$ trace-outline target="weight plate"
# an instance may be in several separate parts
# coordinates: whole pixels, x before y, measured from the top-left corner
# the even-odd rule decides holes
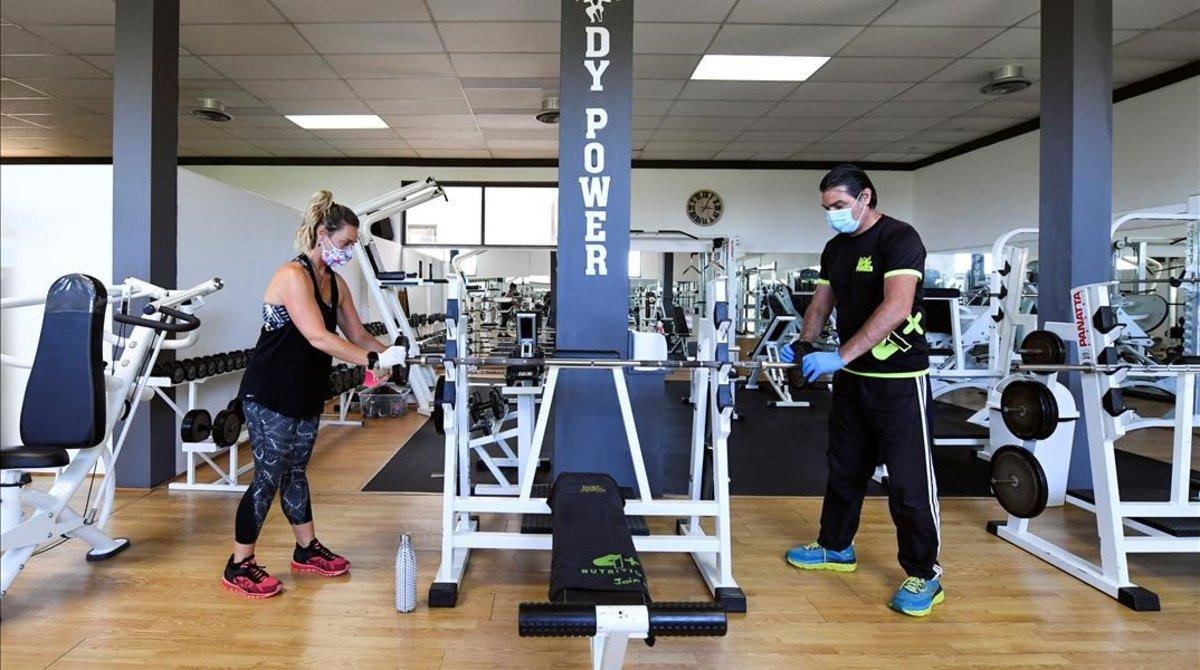
[[[229,372],[232,369],[228,354],[219,354],[213,357],[216,364],[218,374]]]
[[[237,415],[244,423],[245,419],[244,409],[242,403],[241,397],[235,397],[229,401],[226,409]]]
[[[193,409],[184,414],[180,427],[181,439],[185,442],[200,442],[206,440],[212,432],[212,418],[208,411],[203,409]]]
[[[1067,352],[1065,344],[1059,336],[1052,332],[1044,330],[1033,330],[1023,340],[1021,346],[1021,353],[1023,362],[1033,365],[1060,365],[1066,362]]]
[[[442,399],[445,387],[445,379],[444,375],[439,375],[435,385],[433,404],[433,409],[430,418],[434,425],[434,428],[437,434],[444,435],[445,431],[443,423],[444,419],[444,410],[442,404]]]
[[[201,376],[201,369],[198,361],[194,359],[188,359],[184,361],[185,379],[187,381],[192,381]]]
[[[494,418],[498,421],[503,420],[507,410],[507,402],[499,388],[493,387],[489,393]]]
[[[1045,509],[1048,498],[1048,485],[1044,470],[1034,454],[1024,448],[1013,445],[1005,445],[992,454],[990,470],[991,486],[993,494],[1002,507],[1009,513],[1020,518],[1032,518],[1041,514]]]
[[[1144,294],[1126,294],[1121,297],[1120,307],[1125,314],[1146,333],[1156,330],[1166,321],[1169,310],[1169,304],[1163,296],[1153,293]]]
[[[241,432],[242,426],[242,419],[236,414],[228,410],[220,410],[213,419],[213,439],[216,444],[223,447],[232,445],[236,443]]]
[[[168,374],[173,384],[182,384],[187,380],[186,373],[186,367],[184,363],[178,361],[170,364],[168,370]]]
[[[1010,383],[1005,387],[1001,397],[1001,408],[1004,424],[1013,435],[1023,440],[1042,440],[1051,436],[1057,427],[1059,415],[1057,403],[1051,390],[1043,384],[1027,380],[1018,380]]]

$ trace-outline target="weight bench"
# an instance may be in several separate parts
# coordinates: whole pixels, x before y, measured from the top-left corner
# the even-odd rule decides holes
[[[553,539],[549,602],[519,604],[518,630],[521,637],[590,637],[593,670],[613,670],[621,667],[629,639],[643,639],[652,647],[656,636],[725,636],[728,622],[720,603],[694,602],[655,603],[650,599],[647,582],[624,512],[624,503],[615,480],[607,474],[563,473],[556,478],[549,499]]]

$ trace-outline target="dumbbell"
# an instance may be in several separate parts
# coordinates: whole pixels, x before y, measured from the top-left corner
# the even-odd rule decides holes
[[[234,412],[227,409],[219,411],[213,419],[212,426],[213,441],[219,446],[226,447],[236,443],[241,432],[243,422],[240,416]]]
[[[216,363],[217,374],[221,374],[229,372],[233,369],[229,353],[220,353],[213,356]]]
[[[208,438],[211,433],[213,424],[212,418],[207,410],[199,409],[194,409],[185,413],[180,425],[180,433],[182,441],[191,443],[200,442]]]
[[[194,358],[190,358],[183,361],[184,373],[184,379],[187,381],[192,381],[201,376],[200,365],[199,361]]]
[[[172,384],[183,384],[186,380],[186,373],[184,361],[175,361],[170,363],[166,364],[163,376],[169,377]]]

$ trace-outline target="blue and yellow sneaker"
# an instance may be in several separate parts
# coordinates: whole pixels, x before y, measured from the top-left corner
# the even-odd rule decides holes
[[[825,549],[817,541],[808,544],[795,547],[789,550],[785,556],[788,563],[797,568],[809,570],[830,570],[838,572],[854,572],[857,567],[855,553],[852,545],[841,551],[833,551]]]
[[[923,617],[930,614],[934,606],[942,603],[945,599],[945,593],[940,584],[940,577],[928,580],[910,576],[906,578],[889,603],[889,607],[894,610],[910,616]]]

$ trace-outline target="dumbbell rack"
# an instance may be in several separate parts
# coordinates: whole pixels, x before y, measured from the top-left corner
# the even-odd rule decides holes
[[[239,465],[239,445],[248,439],[248,430],[244,425],[242,431],[233,445],[226,447],[218,446],[210,435],[208,439],[198,442],[182,442],[182,449],[187,459],[186,482],[170,482],[168,490],[243,492],[248,485],[239,483],[239,477],[253,467],[252,461]],[[182,419],[187,412],[197,408],[198,386],[212,379],[242,370],[232,370],[199,378],[176,385],[168,377],[151,377],[146,385]],[[182,408],[166,394],[165,389],[187,387],[187,399],[186,408]],[[205,482],[197,480],[197,469],[205,462],[218,476],[216,480]],[[222,468],[215,460],[228,453],[228,467]]]

